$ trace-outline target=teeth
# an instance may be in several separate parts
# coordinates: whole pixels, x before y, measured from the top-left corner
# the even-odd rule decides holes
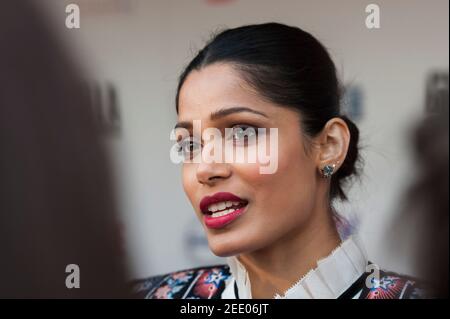
[[[212,217],[220,217],[226,215],[235,211],[235,209],[226,209],[226,210],[215,213],[212,214]]]
[[[240,205],[240,202],[234,201],[225,201],[221,202],[209,205],[208,210],[209,211],[216,214],[213,215],[218,216],[219,213],[223,213],[223,215],[227,214],[228,211],[233,211],[236,209],[231,209],[231,207],[235,207]]]

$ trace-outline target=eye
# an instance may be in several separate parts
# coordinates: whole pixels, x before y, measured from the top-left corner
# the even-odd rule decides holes
[[[231,137],[233,140],[235,144],[239,144],[246,145],[250,142],[254,142],[256,140],[257,134],[257,128],[247,125],[237,125],[232,127],[231,133]]]
[[[192,159],[197,153],[201,148],[201,143],[198,142],[194,137],[190,136],[185,138],[178,142],[177,150],[179,154],[183,156],[186,159]]]

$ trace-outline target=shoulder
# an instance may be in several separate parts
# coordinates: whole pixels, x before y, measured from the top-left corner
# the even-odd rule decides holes
[[[138,298],[153,299],[219,299],[225,287],[226,282],[230,277],[230,271],[228,265],[217,265],[188,269],[151,277],[134,281],[132,285],[134,292]]]
[[[389,271],[379,270],[379,276],[374,276],[374,274],[368,274],[359,297],[361,299],[419,299],[428,298],[426,291],[426,285],[418,279],[408,276]]]

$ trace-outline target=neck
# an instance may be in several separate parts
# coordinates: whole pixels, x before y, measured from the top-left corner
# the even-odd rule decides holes
[[[332,216],[331,209],[323,209],[314,213],[306,225],[302,225],[302,229],[296,229],[270,246],[253,252],[239,255],[238,257],[240,261],[245,267],[248,272],[252,290],[252,298],[271,298],[277,293],[282,294],[309,271],[317,266],[317,261],[329,255],[340,243],[340,238],[338,233]]]

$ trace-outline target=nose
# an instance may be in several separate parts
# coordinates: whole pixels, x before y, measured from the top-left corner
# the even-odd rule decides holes
[[[206,163],[202,162],[198,164],[196,173],[197,179],[199,183],[206,185],[211,186],[215,185],[219,181],[227,179],[231,176],[231,168],[229,164],[225,163]]]

